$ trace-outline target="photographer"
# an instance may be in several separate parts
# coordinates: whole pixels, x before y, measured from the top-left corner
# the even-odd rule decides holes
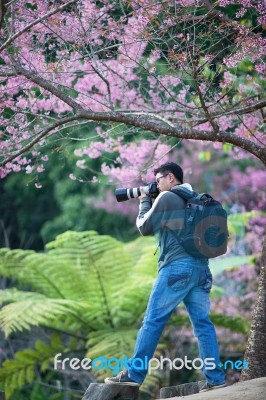
[[[188,183],[183,184],[183,172],[181,166],[171,162],[162,165],[154,171],[157,184],[160,193],[155,200],[153,204],[149,196],[141,189],[139,214],[137,218],[136,225],[142,235],[159,234],[159,240],[160,254],[158,262],[158,275],[152,290],[142,325],[137,336],[134,353],[128,364],[127,370],[123,371],[116,377],[106,378],[105,383],[138,386],[142,384],[147,373],[147,369],[137,367],[134,363],[134,359],[150,360],[153,356],[163,330],[175,308],[183,301],[193,327],[194,334],[197,338],[200,357],[203,361],[208,358],[213,359],[216,365],[215,369],[207,369],[204,363],[202,371],[207,381],[201,391],[204,391],[225,386],[225,378],[224,373],[218,366],[220,362],[218,344],[214,327],[209,318],[210,304],[209,296],[212,284],[212,276],[208,264],[208,259],[192,257],[184,249],[178,239],[180,233],[184,224],[186,201],[180,196],[170,191],[181,185],[191,192],[192,188]]]

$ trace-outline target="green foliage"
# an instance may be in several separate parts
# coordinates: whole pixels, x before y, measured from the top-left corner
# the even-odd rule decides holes
[[[154,251],[153,238],[147,238],[127,244],[123,244],[108,236],[100,236],[94,231],[77,233],[69,231],[57,237],[55,241],[48,244],[45,253],[37,253],[33,251],[0,249],[0,275],[14,278],[21,284],[31,288],[32,292],[19,290],[14,288],[0,291],[0,302],[3,306],[0,312],[0,326],[6,336],[14,332],[25,330],[30,330],[32,326],[38,326],[55,329],[73,335],[72,349],[78,347],[76,336],[86,338],[88,352],[87,356],[91,358],[104,355],[108,357],[121,357],[132,352],[139,322],[142,317],[156,272],[157,265],[156,258],[152,255]],[[11,393],[16,386],[16,377],[11,382],[4,379],[7,375],[19,373],[20,365],[15,358],[12,364],[5,364],[3,368],[2,383],[8,386]],[[18,387],[28,381],[25,370]],[[99,378],[103,378],[109,372],[101,371]],[[142,264],[149,260],[145,266],[141,278]],[[59,353],[51,349],[52,356]],[[39,361],[36,356],[35,364]]]
[[[52,326],[62,328],[67,316],[67,325],[70,332],[86,327],[95,330],[105,327],[114,328],[122,324],[131,325],[139,316],[139,303],[143,304],[143,292],[138,293],[132,301],[131,296],[134,292],[134,271],[131,253],[127,251],[123,244],[108,236],[100,236],[94,231],[78,233],[69,231],[57,237],[55,241],[48,244],[46,253],[37,253],[30,251],[1,249],[0,270],[2,275],[15,277],[19,282],[29,285],[35,291],[37,295],[11,290],[4,291],[2,301],[10,300],[14,302],[4,306],[0,314],[0,324],[6,335],[18,329],[30,329],[29,324],[33,325]],[[151,280],[143,283],[144,290],[148,295],[148,288],[153,284]],[[19,306],[25,311],[22,318],[19,312]],[[139,253],[141,262],[141,247],[139,242]],[[153,263],[154,271],[156,268],[156,259]],[[131,311],[133,303],[135,313]]]
[[[102,209],[97,209],[97,203],[111,187],[106,185],[106,177],[101,176],[101,162],[106,161],[104,157],[100,159],[88,159],[86,170],[82,170],[76,166],[77,158],[74,154],[75,147],[80,147],[80,143],[74,139],[86,134],[87,140],[83,146],[89,145],[95,133],[92,126],[89,132],[86,126],[84,128],[78,127],[71,134],[72,140],[65,146],[60,147],[57,142],[53,144],[53,138],[49,139],[54,149],[45,163],[41,158],[45,153],[36,156],[36,165],[42,164],[45,168],[45,172],[37,173],[35,169],[30,175],[21,173],[10,175],[0,182],[0,212],[1,216],[0,231],[0,246],[7,246],[13,248],[29,248],[38,250],[43,249],[44,244],[52,240],[58,235],[68,230],[82,231],[87,230],[96,230],[101,234],[109,234],[116,237],[120,240],[130,240],[135,238],[137,233],[136,229],[125,215],[110,213]],[[68,177],[70,172],[84,180],[84,182],[74,181]],[[89,182],[95,174],[99,179],[98,183]],[[36,190],[35,183],[41,183],[42,188]],[[68,131],[64,129],[64,134],[68,136]]]
[[[249,332],[250,327],[250,323],[244,318],[240,316],[232,316],[216,313],[212,313],[211,316],[211,320],[216,325],[214,326],[227,328],[235,332],[246,334]],[[171,319],[171,324],[181,327],[185,325],[189,327],[190,325],[190,321],[187,315],[179,314],[175,314]]]
[[[157,271],[157,260],[153,254],[155,250],[154,237],[139,238],[132,242],[124,244],[109,236],[99,235],[93,231],[78,232],[68,231],[58,237],[46,246],[46,252],[40,253],[33,251],[0,249],[0,275],[18,280],[20,286],[29,288],[33,291],[11,288],[0,291],[0,326],[7,337],[12,333],[29,330],[34,326],[47,328],[68,334],[72,339],[65,347],[58,336],[53,336],[49,345],[37,341],[33,350],[27,349],[17,353],[14,359],[6,361],[0,371],[0,385],[4,386],[9,399],[14,389],[21,387],[27,382],[32,382],[36,368],[47,369],[52,357],[59,352],[64,353],[78,350],[82,340],[85,355],[91,359],[103,356],[120,358],[133,352],[136,334],[140,324]],[[248,328],[245,319],[214,315],[215,324],[245,333]],[[224,258],[216,260],[213,266],[213,272],[237,266],[248,260],[242,257]],[[178,325],[188,324],[187,316],[178,315],[169,321]],[[148,376],[142,390],[147,390],[157,376]],[[103,369],[97,372],[98,378],[102,379],[111,372]],[[222,292],[221,288],[213,287],[213,297],[221,296]]]
[[[209,261],[211,270],[213,275],[214,276],[218,275],[224,271],[225,270],[230,270],[234,268],[240,267],[242,265],[249,264],[253,264],[254,256],[231,256],[227,257],[222,257],[217,259],[213,259]]]
[[[63,350],[63,344],[59,336],[53,333],[49,345],[39,340],[35,342],[35,349],[25,349],[16,353],[14,360],[7,360],[3,362],[3,366],[0,370],[0,390],[5,391],[6,400],[10,399],[12,394],[15,389],[23,387],[27,383],[31,384],[35,377],[35,371],[37,364],[42,372],[47,370],[54,355]]]
[[[211,317],[211,318],[213,322],[216,326],[227,328],[239,333],[248,334],[250,327],[250,322],[248,321],[244,318],[240,316],[228,316],[223,314],[213,313],[212,312]]]
[[[228,218],[229,234],[229,235],[233,235],[234,234],[239,236],[243,236],[245,233],[245,228],[248,227],[249,221],[253,218],[265,215],[266,214],[259,211],[250,211],[248,212],[230,214]]]

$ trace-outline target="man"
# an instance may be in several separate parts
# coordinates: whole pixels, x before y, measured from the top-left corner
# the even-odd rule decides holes
[[[123,371],[116,377],[105,379],[105,383],[135,386],[140,386],[144,380],[148,369],[140,369],[134,364],[134,359],[147,360],[152,358],[163,330],[172,313],[181,301],[183,301],[193,327],[194,334],[197,338],[200,357],[203,361],[207,358],[213,359],[216,365],[215,369],[206,369],[205,364],[202,369],[206,379],[206,383],[200,391],[204,391],[225,386],[225,374],[218,366],[219,362],[219,352],[215,329],[209,318],[210,303],[209,296],[212,284],[212,276],[208,264],[208,258],[194,258],[185,252],[178,240],[178,235],[184,223],[185,200],[170,190],[181,184],[185,189],[192,190],[191,184],[183,184],[183,172],[181,166],[171,162],[162,165],[154,171],[160,193],[152,205],[150,198],[142,190],[140,198],[140,209],[136,224],[142,236],[159,233],[160,256],[158,263],[158,275],[152,290],[142,325],[138,333],[133,356],[128,362],[127,370]]]

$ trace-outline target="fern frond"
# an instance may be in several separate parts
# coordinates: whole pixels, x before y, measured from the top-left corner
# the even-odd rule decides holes
[[[134,346],[137,330],[136,328],[130,329],[120,328],[122,329],[105,330],[96,332],[89,335],[89,339],[87,343],[88,349],[89,347],[88,356],[91,358],[96,358],[104,355],[109,358],[114,357],[120,358],[128,355],[132,353]]]
[[[9,288],[11,289],[0,290],[0,305],[7,303],[14,302],[18,302],[26,300],[44,300],[48,298],[40,293],[32,292],[21,291],[15,288]]]
[[[47,245],[47,253],[24,252],[4,250],[0,259],[2,264],[7,263],[9,268],[12,263],[12,271],[16,271],[15,276],[21,282],[31,286],[34,291],[51,299],[66,299],[78,302],[90,302],[90,306],[82,309],[82,321],[93,329],[103,329],[107,326],[111,327],[118,326],[130,317],[130,324],[135,322],[141,314],[144,302],[147,298],[152,280],[143,279],[139,292],[135,290],[134,280],[137,273],[132,273],[132,255],[125,249],[123,244],[114,239],[107,236],[101,236],[94,232],[67,232],[61,235],[53,242]],[[20,323],[12,312],[9,322],[6,315],[3,321],[6,332],[16,329],[25,328],[29,329],[29,320],[22,319]],[[35,324],[44,323],[42,317],[37,314],[35,319]],[[75,323],[73,317],[70,323],[74,327]],[[11,320],[14,316],[14,321],[11,329]],[[5,310],[14,310],[14,308],[9,308]]]
[[[84,306],[80,303],[68,300],[61,300],[41,299],[24,300],[9,304],[3,307],[0,312],[0,326],[6,336],[15,331],[22,331],[23,329],[30,330],[32,326],[56,326],[56,320],[70,316],[75,319],[81,319],[82,312],[81,311]],[[83,324],[87,324],[85,320]]]
[[[22,268],[23,262],[28,256],[36,253],[33,251],[15,249],[17,250],[11,250],[7,248],[0,248],[0,273],[2,276],[16,278],[16,279],[20,279],[23,274]]]
[[[35,344],[35,349],[27,349],[17,352],[14,359],[4,361],[1,369],[0,370],[0,386],[5,392],[6,400],[10,399],[15,389],[21,388],[27,383],[32,383],[35,377],[35,373],[37,366],[40,366],[42,371],[46,371],[54,357],[58,353],[63,352],[64,346],[59,336],[54,333],[51,337],[51,343],[48,345],[38,340]]]
[[[101,380],[113,373],[116,375],[120,370],[125,368],[124,362],[125,358],[129,358],[132,354],[134,348],[137,329],[119,329],[115,330],[104,330],[91,334],[87,343],[89,350],[85,356],[93,360],[92,364],[93,368],[92,372]]]
[[[156,250],[157,245],[156,244],[156,240],[155,238],[151,236],[146,236],[148,237],[140,237],[128,243],[124,244],[124,249],[129,253],[132,255],[132,264],[133,268],[138,263],[139,259],[144,253],[148,253],[149,255],[149,251],[151,251],[150,255],[153,255]]]

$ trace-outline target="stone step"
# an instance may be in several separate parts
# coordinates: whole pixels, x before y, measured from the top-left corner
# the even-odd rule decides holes
[[[96,383],[91,383],[86,391],[82,400],[137,400],[139,391],[139,387],[125,386],[112,384]]]
[[[205,381],[205,380],[202,381],[192,382],[170,387],[164,387],[160,389],[160,399],[164,399],[174,397],[187,396],[193,394],[199,393],[200,388],[204,385]]]
[[[182,400],[262,400],[266,398],[266,377],[262,377],[247,381],[235,383],[226,387],[208,391],[201,393],[189,395],[183,398]],[[179,397],[171,397],[167,400],[181,400],[181,398]]]

